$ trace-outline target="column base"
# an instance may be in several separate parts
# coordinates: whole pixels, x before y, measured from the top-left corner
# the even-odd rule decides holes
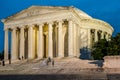
[[[22,60],[15,59],[11,59],[11,64],[14,63],[21,61]],[[9,60],[6,62],[9,63]]]
[[[56,58],[60,58],[58,59],[64,58],[64,56],[59,56]]]
[[[76,57],[72,55],[69,55],[67,56],[71,58]]]
[[[43,58],[36,58],[36,60],[41,60],[45,58]]]
[[[35,57],[28,57],[28,59],[35,59]]]

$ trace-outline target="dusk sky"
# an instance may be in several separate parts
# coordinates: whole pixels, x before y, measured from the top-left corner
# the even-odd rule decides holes
[[[113,36],[119,32],[120,32],[120,0],[0,0],[0,20],[17,13],[17,12],[21,12],[20,11],[29,7],[33,5],[46,6],[73,6],[78,8],[85,12],[89,15],[93,17],[94,18],[100,19],[107,22],[111,25],[113,26],[114,30]],[[0,24],[0,52],[3,51],[4,47],[4,35],[3,26],[4,26],[1,21]]]

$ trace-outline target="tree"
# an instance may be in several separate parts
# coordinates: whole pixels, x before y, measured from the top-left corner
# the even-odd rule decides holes
[[[107,55],[107,52],[108,48],[107,50],[108,46],[108,41],[107,43],[106,39],[102,39],[100,40],[94,44],[94,45],[92,49],[92,56],[96,61],[96,59],[99,60],[103,59],[103,57]]]
[[[3,51],[1,52],[0,53],[0,60],[4,59],[4,51]]]
[[[110,49],[111,47],[109,54],[107,55],[120,55],[120,33],[119,33],[114,37],[113,37],[110,43]]]
[[[109,55],[109,56],[112,55],[120,55],[120,33],[117,34],[117,35],[111,38],[112,39],[107,41],[106,39],[102,39],[95,43],[92,49],[92,57],[95,59],[100,60],[104,58],[102,57]]]

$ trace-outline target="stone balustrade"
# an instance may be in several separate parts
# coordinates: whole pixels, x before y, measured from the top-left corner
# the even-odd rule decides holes
[[[105,56],[104,59],[104,63],[103,68],[120,68],[120,56]]]

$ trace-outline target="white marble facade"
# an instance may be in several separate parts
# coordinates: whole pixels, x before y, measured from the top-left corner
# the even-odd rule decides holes
[[[111,26],[107,23],[103,21],[96,19],[93,18],[82,11],[74,7],[63,7],[45,6],[32,6],[14,15],[2,20],[2,21],[4,24],[5,37],[4,42],[5,42],[4,49],[4,59],[8,59],[9,50],[10,48],[11,58],[13,60],[15,60],[20,58],[29,59],[36,59],[36,58],[40,59],[50,57],[52,58],[57,57],[61,57],[59,58],[66,57],[80,57],[82,49],[91,49],[94,43],[95,42],[101,39],[105,39],[104,38],[108,40],[111,37],[113,30],[112,26]],[[9,40],[9,33],[11,33],[11,40]],[[10,45],[12,47],[9,47],[9,43]],[[83,50],[84,52],[86,51],[84,50]]]

